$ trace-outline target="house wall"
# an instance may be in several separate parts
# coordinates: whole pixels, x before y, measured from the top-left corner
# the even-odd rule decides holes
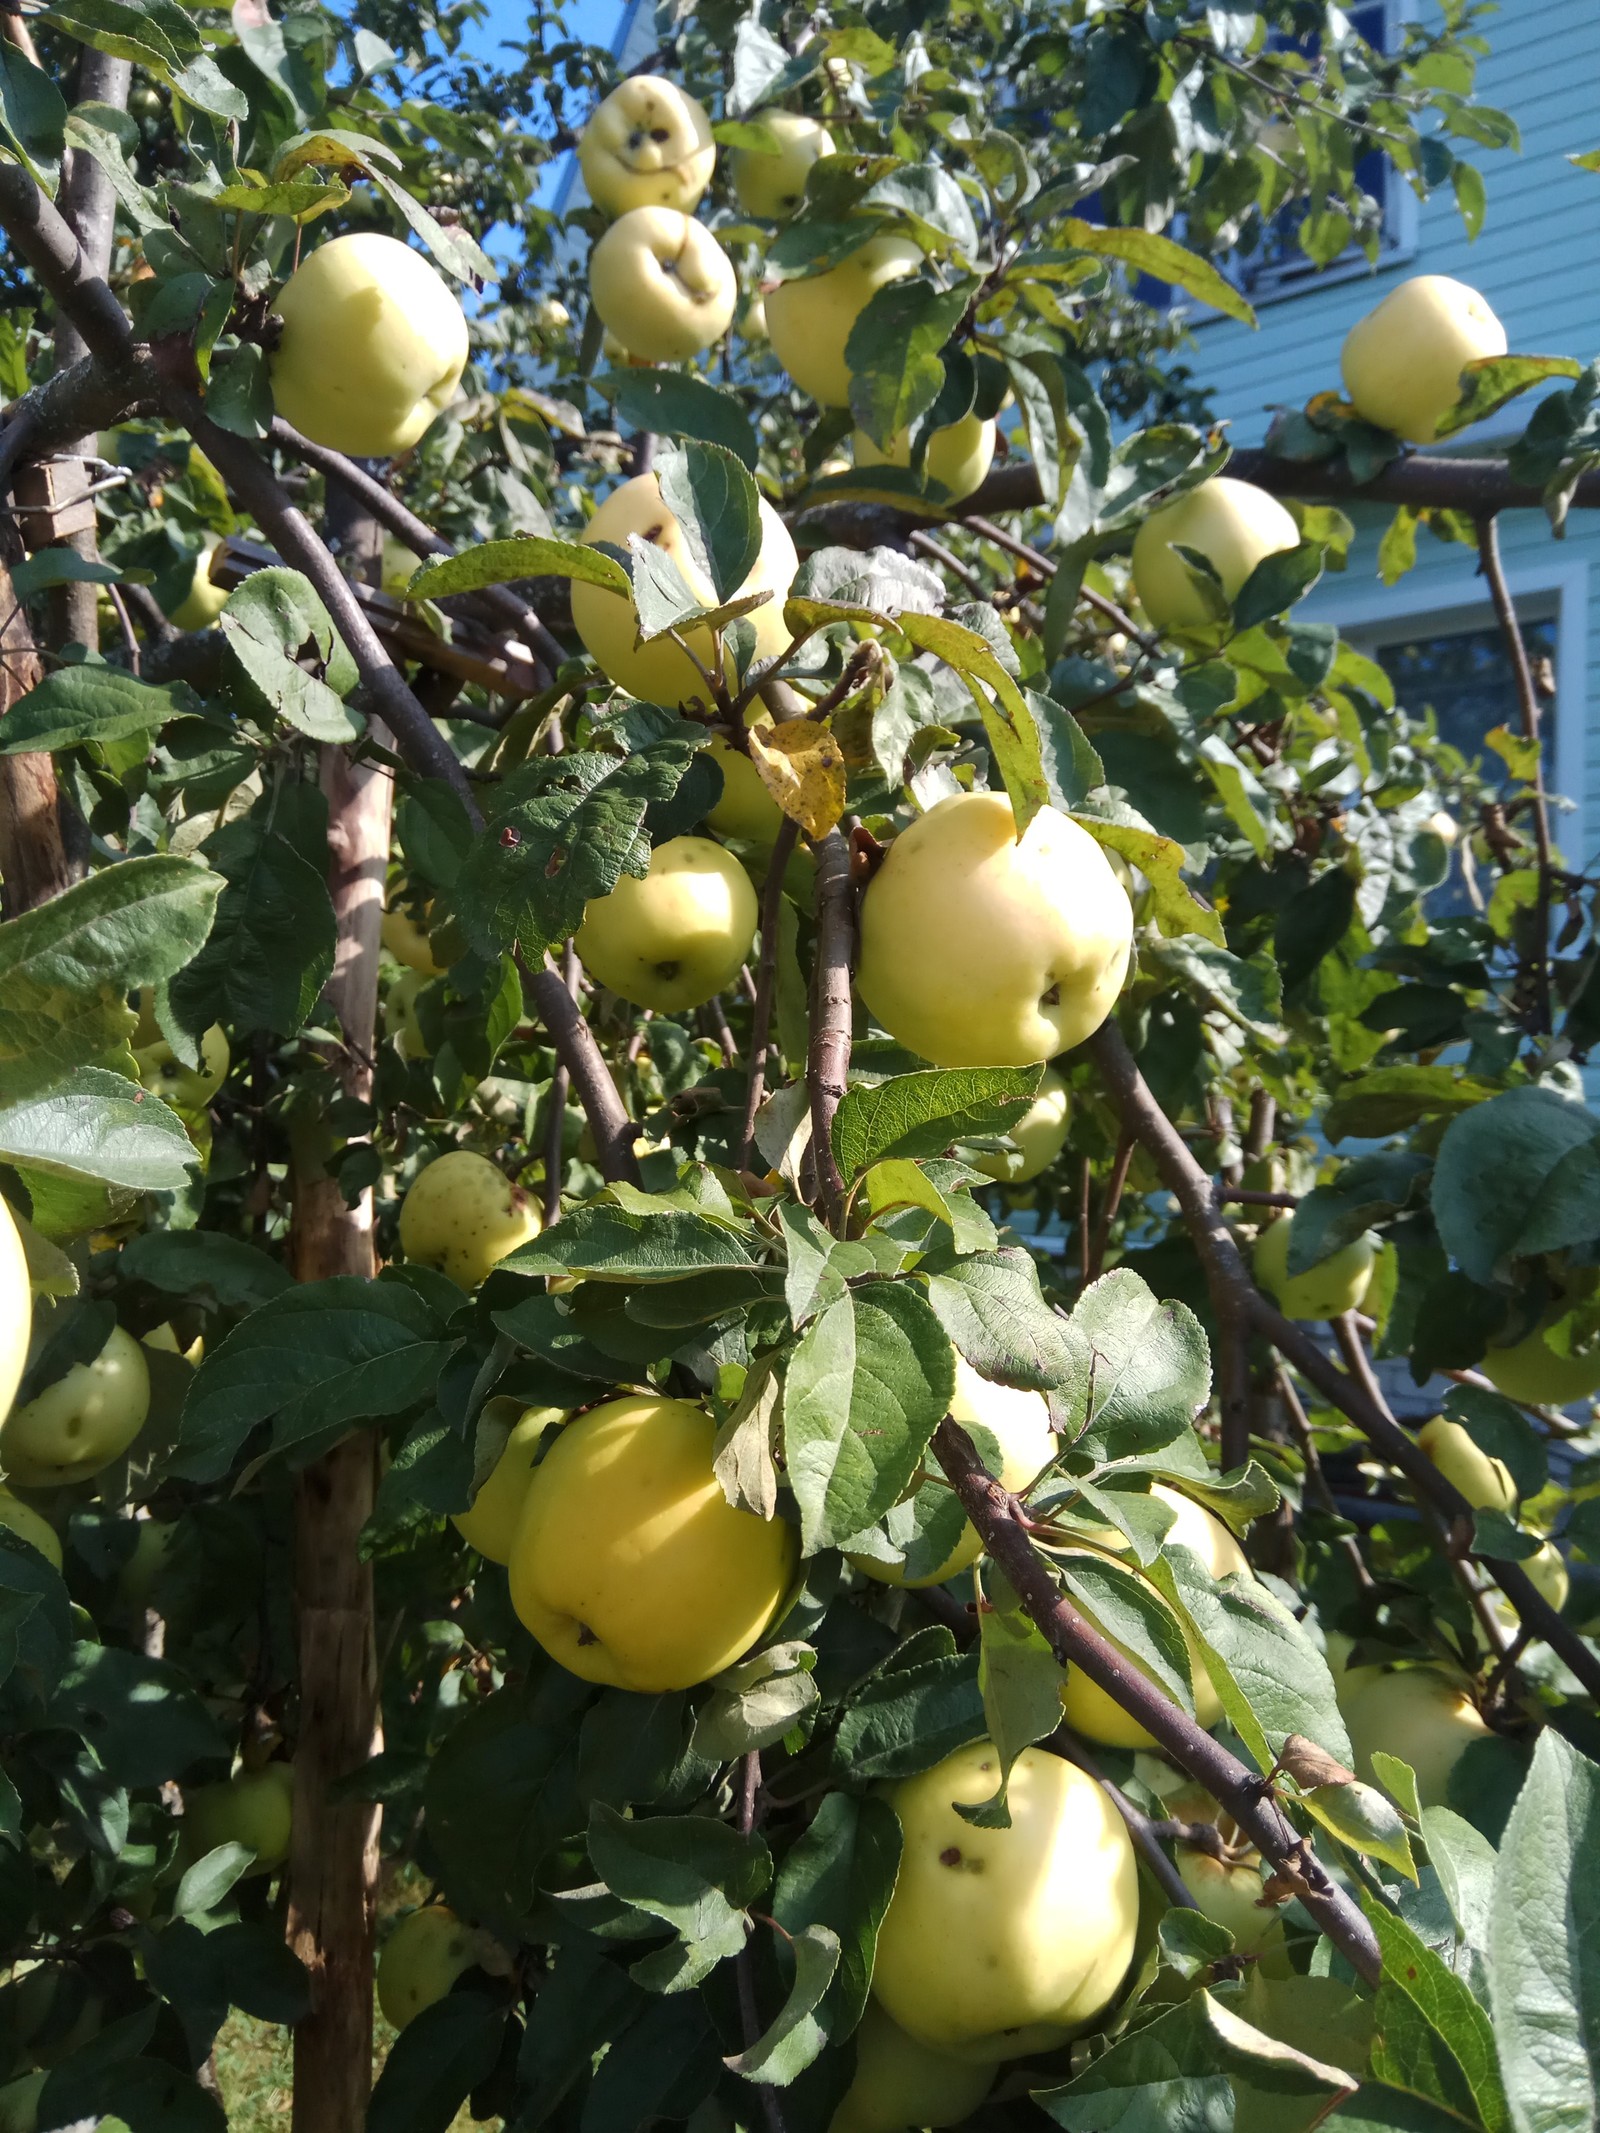
[[[1317,390],[1338,387],[1338,352],[1347,329],[1400,280],[1413,273],[1441,273],[1468,281],[1484,294],[1504,323],[1513,351],[1569,354],[1585,362],[1600,353],[1600,176],[1574,168],[1567,157],[1600,146],[1600,0],[1513,0],[1481,25],[1491,49],[1477,77],[1481,100],[1510,112],[1521,128],[1521,152],[1474,152],[1488,187],[1488,210],[1480,238],[1469,242],[1448,191],[1407,212],[1402,227],[1406,245],[1373,273],[1342,270],[1261,304],[1257,331],[1217,316],[1196,324],[1187,356],[1238,444],[1260,443],[1274,403],[1302,404]],[[1591,600],[1600,596],[1600,512],[1573,512],[1565,540],[1554,541],[1542,513],[1512,512],[1501,520],[1502,555],[1519,608],[1558,617],[1558,685],[1551,784],[1578,805],[1559,830],[1569,860],[1589,860],[1600,843],[1600,621],[1591,620]],[[1421,621],[1442,631],[1491,620],[1472,551],[1420,534],[1417,567],[1391,589],[1376,576],[1376,544],[1390,513],[1368,507],[1354,512],[1361,530],[1344,574],[1324,579],[1302,611],[1369,639],[1395,621],[1406,631]],[[1478,454],[1518,434],[1537,399],[1532,394],[1463,440],[1460,449]]]

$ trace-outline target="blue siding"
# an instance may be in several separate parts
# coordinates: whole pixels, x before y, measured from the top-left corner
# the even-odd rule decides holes
[[[1600,353],[1600,175],[1575,169],[1565,158],[1600,146],[1600,7],[1595,0],[1513,0],[1482,26],[1491,47],[1478,72],[1481,99],[1510,112],[1522,131],[1521,153],[1477,151],[1489,198],[1483,234],[1471,244],[1447,193],[1415,210],[1416,247],[1410,256],[1377,272],[1308,287],[1262,306],[1256,332],[1219,317],[1196,324],[1190,360],[1239,444],[1259,443],[1274,403],[1303,404],[1317,389],[1338,388],[1338,353],[1347,328],[1400,279],[1419,272],[1449,273],[1479,288],[1502,318],[1514,351],[1564,353],[1586,361]],[[1561,839],[1569,857],[1590,858],[1600,842],[1600,619],[1589,608],[1600,596],[1600,512],[1573,512],[1565,541],[1554,542],[1540,513],[1509,513],[1501,522],[1502,549],[1515,594],[1561,620],[1556,780],[1588,813],[1566,818]],[[1387,594],[1375,574],[1376,541],[1389,514],[1368,509],[1356,514],[1363,528],[1346,573],[1319,586],[1306,610],[1350,628],[1429,611],[1456,613],[1482,599],[1471,552],[1421,537],[1418,567]],[[1516,432],[1536,401],[1532,396],[1462,442],[1470,452]]]

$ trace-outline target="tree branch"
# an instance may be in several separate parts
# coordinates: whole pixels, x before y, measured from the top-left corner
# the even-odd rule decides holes
[[[1537,891],[1535,907],[1534,988],[1537,1032],[1547,1035],[1553,1030],[1549,949],[1553,856],[1540,741],[1540,710],[1527,650],[1501,563],[1496,518],[1489,512],[1476,521],[1480,563],[1507,650],[1513,676],[1523,737],[1535,750],[1532,809],[1537,859]]]
[[[1032,1542],[1019,1501],[986,1471],[966,1433],[948,1416],[933,1435],[932,1449],[984,1544],[1063,1667],[1075,1666],[1138,1721],[1166,1753],[1211,1793],[1262,1853],[1292,1881],[1309,1914],[1365,1979],[1376,1984],[1382,1966],[1373,1929],[1348,1897],[1332,1882],[1308,1841],[1298,1833],[1263,1782],[1219,1744],[1087,1620],[1058,1588],[1050,1565]]]
[[[593,1034],[563,976],[547,956],[542,969],[534,969],[519,952],[517,962],[522,975],[525,998],[550,1035],[558,1054],[566,1065],[596,1141],[600,1169],[608,1182],[642,1183],[634,1147],[636,1132]],[[574,955],[573,980],[575,984],[579,969]]]
[[[849,845],[837,827],[812,845],[816,864],[817,943],[813,975],[807,1074],[812,1124],[812,1146],[819,1201],[829,1226],[837,1229],[844,1215],[844,1185],[831,1147],[831,1124],[847,1088],[852,1026],[851,970],[856,942]]]
[[[1467,1534],[1473,1531],[1473,1509],[1403,1430],[1327,1355],[1303,1327],[1286,1319],[1255,1287],[1238,1246],[1219,1213],[1210,1180],[1156,1102],[1114,1020],[1106,1022],[1086,1045],[1125,1121],[1149,1151],[1165,1184],[1175,1197],[1205,1271],[1214,1304],[1251,1324],[1319,1393],[1355,1423],[1382,1456],[1451,1526],[1462,1520]],[[1481,1559],[1524,1624],[1557,1654],[1590,1695],[1600,1699],[1600,1658],[1536,1589],[1519,1562]]]

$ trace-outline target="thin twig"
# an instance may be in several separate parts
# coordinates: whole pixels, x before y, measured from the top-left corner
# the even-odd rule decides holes
[[[1340,1523],[1344,1522],[1323,1470],[1309,1419],[1285,1366],[1280,1361],[1276,1367],[1276,1387],[1304,1465],[1307,1489],[1326,1516]],[[1355,1536],[1344,1532],[1338,1538],[1358,1584],[1365,1590],[1375,1590],[1375,1584]]]
[[[819,1201],[830,1227],[839,1230],[844,1212],[844,1183],[832,1151],[830,1126],[847,1089],[852,1027],[851,971],[854,959],[855,919],[849,847],[839,828],[814,842],[817,931],[807,1072],[812,1124],[812,1147]]]
[[[775,996],[778,946],[784,876],[798,838],[798,823],[785,815],[775,839],[762,891],[760,953],[752,1014],[745,1103],[735,1165],[741,1171],[748,1168],[757,1114],[764,1096],[767,1047]]]
[[[1523,738],[1533,747],[1532,812],[1537,858],[1537,889],[1535,905],[1535,998],[1538,1033],[1548,1035],[1553,1028],[1549,945],[1553,858],[1540,738],[1540,710],[1529,658],[1502,566],[1495,515],[1487,513],[1477,519],[1477,539],[1480,564],[1507,649],[1515,686]]]
[[[1119,1208],[1133,1154],[1137,1144],[1133,1136],[1124,1133],[1119,1142],[1094,1233],[1085,1275],[1086,1282],[1097,1279],[1102,1271],[1111,1224]]]
[[[558,1054],[558,1062],[551,1082],[544,1148],[545,1180],[543,1218],[546,1228],[554,1225],[560,1217],[563,1182],[565,1113],[570,1077],[564,1057]],[[563,951],[562,978],[569,995],[575,994],[577,961],[576,952],[569,940]]]

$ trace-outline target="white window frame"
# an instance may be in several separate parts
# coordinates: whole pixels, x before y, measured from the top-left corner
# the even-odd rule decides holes
[[[1586,787],[1589,564],[1578,556],[1507,569],[1507,585],[1521,621],[1554,621],[1556,631],[1554,722],[1554,746],[1546,761],[1549,788],[1572,806],[1554,814],[1553,838],[1573,868],[1587,870],[1591,827]],[[1493,605],[1475,578],[1455,590],[1404,580],[1395,587],[1353,592],[1340,587],[1317,605],[1315,619],[1331,621],[1355,648],[1371,656],[1378,647],[1405,637],[1453,635],[1497,626]],[[1516,705],[1508,700],[1506,723],[1516,728]]]

